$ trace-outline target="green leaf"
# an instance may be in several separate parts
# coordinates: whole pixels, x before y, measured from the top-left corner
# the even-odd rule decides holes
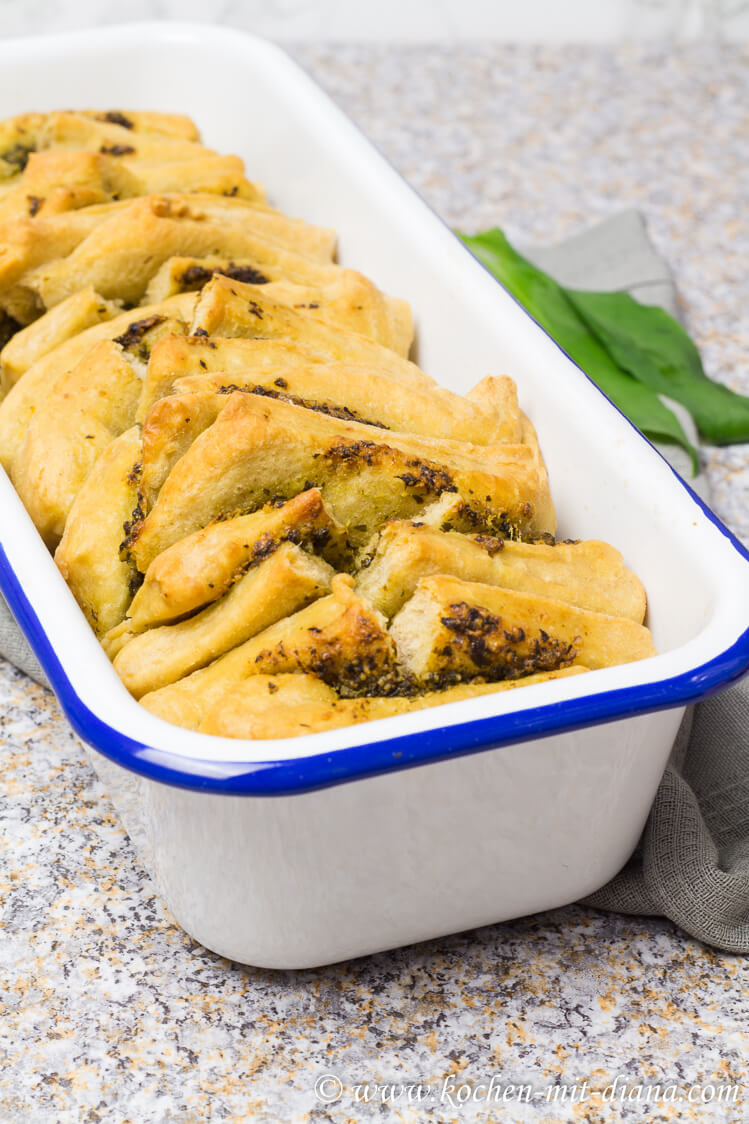
[[[562,287],[516,252],[500,229],[496,228],[473,236],[459,235],[468,248],[473,252],[628,418],[651,439],[678,443],[689,453],[695,474],[698,469],[698,457],[675,414],[662,403],[656,391],[624,370],[589,329]]]
[[[690,411],[702,436],[717,445],[749,441],[749,399],[706,377],[696,346],[681,326],[662,308],[639,304],[627,292],[599,293],[567,290],[567,296],[584,322],[620,367],[654,390],[682,403]]]

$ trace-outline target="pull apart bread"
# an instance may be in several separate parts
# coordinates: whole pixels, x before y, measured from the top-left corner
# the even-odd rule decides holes
[[[0,461],[127,689],[153,713],[180,726],[228,737],[273,738],[338,728],[652,656],[644,587],[612,546],[597,541],[558,541],[547,473],[533,425],[520,408],[515,383],[508,375],[486,375],[464,396],[445,390],[408,358],[414,334],[410,308],[359,273],[335,264],[335,232],[274,210],[239,158],[205,148],[192,121],[178,115],[110,110],[26,115],[0,122]]]

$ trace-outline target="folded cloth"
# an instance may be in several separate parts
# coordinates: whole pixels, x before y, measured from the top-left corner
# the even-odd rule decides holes
[[[624,869],[605,886],[584,900],[584,904],[623,913],[665,916],[705,943],[733,952],[749,952],[749,679],[687,711],[638,847]],[[677,315],[676,291],[670,272],[649,241],[641,214],[628,210],[555,247],[521,249],[528,258],[568,287],[595,290],[626,290],[644,303],[659,304]],[[47,679],[0,597],[0,654],[45,686]],[[665,445],[659,449],[700,494],[707,495],[705,478],[689,479],[691,468],[687,454],[676,445]],[[671,402],[692,440],[697,437],[686,412]]]

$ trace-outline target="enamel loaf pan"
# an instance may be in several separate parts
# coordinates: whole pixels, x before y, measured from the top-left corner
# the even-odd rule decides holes
[[[240,154],[280,208],[340,231],[340,260],[369,274],[384,289],[411,301],[418,325],[418,361],[448,388],[463,393],[486,373],[512,373],[519,385],[522,405],[536,424],[549,468],[562,536],[604,538],[619,548],[646,585],[657,658],[328,733],[272,742],[219,739],[176,729],[141,709],[120,684],[8,482],[0,471],[0,586],[44,667],[70,723],[86,743],[173,916],[193,937],[228,958],[267,967],[305,967],[342,959],[567,903],[595,890],[618,870],[635,847],[686,704],[727,685],[749,667],[749,566],[746,553],[649,445],[453,236],[319,89],[277,48],[242,34],[203,26],[149,24],[0,43],[0,115],[62,107],[155,108],[192,114],[212,148]]]

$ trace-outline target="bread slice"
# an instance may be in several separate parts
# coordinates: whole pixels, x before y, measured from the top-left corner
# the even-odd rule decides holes
[[[26,430],[36,409],[66,378],[87,352],[102,340],[115,339],[132,355],[146,363],[152,342],[163,332],[174,332],[181,327],[186,327],[196,300],[195,294],[187,293],[170,299],[162,304],[122,313],[110,320],[95,325],[66,340],[41,358],[28,369],[0,403],[0,464],[9,472],[23,442]]]
[[[183,117],[178,125],[178,115],[141,114],[129,110],[122,113],[114,111],[98,114],[93,111],[62,111],[45,114],[34,134],[34,148],[39,151],[55,149],[89,150],[117,156],[134,156],[164,161],[183,158],[200,146],[199,133],[192,122]]]
[[[132,425],[141,387],[141,380],[122,347],[109,339],[96,345],[77,365],[65,380],[64,385],[54,391],[37,407],[12,470],[11,480],[47,546],[54,549],[62,536],[67,518],[75,498],[95,463],[113,440]]]
[[[0,121],[0,183],[19,179],[33,153],[44,150],[66,148],[100,151],[104,147],[135,150],[135,145],[141,146],[144,141],[150,143],[152,156],[156,152],[163,161],[174,151],[173,142],[189,146],[188,151],[199,146],[199,132],[191,120],[181,115],[134,111],[110,110],[48,113],[28,113]]]
[[[143,195],[177,192],[219,193],[256,202],[264,201],[264,189],[246,180],[242,159],[235,156],[218,156],[195,144],[195,152],[187,159],[157,162],[82,150],[53,150],[31,153],[22,173],[13,180],[11,188],[0,196],[0,223],[28,217],[44,217],[98,204],[128,199]]]
[[[267,285],[266,295],[288,307],[303,309],[313,317],[348,328],[372,339],[404,356],[408,355],[413,339],[413,323],[409,303],[386,296],[368,279],[355,271],[334,265],[324,265],[269,243],[263,243],[255,255],[238,259],[213,255],[202,258],[173,257],[167,260],[149,282],[144,298],[147,303],[161,300],[178,292],[201,289],[216,274],[244,283]]]
[[[362,363],[387,370],[392,376],[409,385],[434,386],[434,381],[414,364],[361,333],[316,318],[310,313],[316,310],[294,308],[273,298],[269,286],[244,284],[218,274],[202,289],[191,331],[211,336],[249,338],[259,338],[297,344],[328,360]]]
[[[91,285],[104,296],[136,304],[143,297],[150,279],[163,262],[176,255],[228,254],[233,256],[246,254],[253,235],[259,235],[322,261],[330,261],[334,248],[334,236],[331,231],[306,224],[259,204],[207,194],[175,194],[149,196],[126,203],[125,207],[98,225],[66,255],[54,260],[49,259],[15,279],[15,285],[35,295],[43,308],[50,308],[85,285]]]
[[[199,130],[191,118],[182,114],[137,110],[100,110],[79,110],[78,114],[86,118],[90,118],[109,127],[113,126],[126,129],[131,134],[138,136],[142,134],[152,134],[164,138],[172,138],[199,143],[201,139]],[[61,114],[50,114],[53,119]]]
[[[181,292],[200,290],[216,273],[242,283],[263,284],[284,280],[300,285],[323,286],[335,282],[342,267],[332,263],[323,263],[258,236],[255,246],[243,257],[230,257],[226,255],[210,254],[199,257],[182,255],[169,258],[151,278],[144,297],[145,303],[154,303]]]
[[[110,218],[125,204],[108,203],[52,215],[11,219],[0,224],[0,304],[23,324],[29,323],[45,310],[37,294],[27,289],[14,296],[10,290],[29,272],[46,263],[66,257],[93,232]]]
[[[266,370],[249,369],[240,371],[196,374],[176,379],[173,388],[178,394],[211,387],[215,390],[245,389],[305,405],[355,421],[363,422],[404,433],[490,445],[501,442],[506,431],[504,420],[492,409],[485,409],[466,398],[438,387],[408,387],[385,371],[377,371],[363,364],[324,362],[306,364],[298,363],[291,367],[273,366]]]
[[[407,388],[438,390],[437,384],[414,364],[360,335],[339,330],[329,338],[324,329],[322,338],[312,329],[313,339],[302,330],[310,328],[310,319],[300,317],[295,339],[287,338],[281,333],[277,339],[210,336],[201,329],[201,334],[170,340],[166,338],[153,350],[144,382],[136,419],[142,423],[153,403],[173,392],[177,379],[200,374],[246,375],[248,380],[253,373],[282,374],[286,370],[334,363],[343,379],[352,366],[360,375],[363,369],[374,378],[384,375]],[[242,380],[229,378],[228,383],[246,385]],[[347,344],[353,358],[345,358]]]
[[[435,574],[451,575],[470,582],[478,582],[551,598],[594,611],[628,618],[642,624],[646,607],[645,590],[636,575],[625,566],[619,551],[604,542],[594,541],[548,545],[542,542],[528,543],[442,531],[415,522],[392,522],[382,529],[372,562],[357,575],[356,589],[388,618],[392,618],[414,593],[420,579]]]
[[[60,543],[55,554],[55,561],[94,630],[100,636],[121,622],[132,598],[136,577],[134,566],[120,558],[120,546],[123,536],[123,525],[130,515],[136,502],[136,481],[133,472],[140,452],[140,429],[135,425],[114,441],[101,456],[95,473],[90,473],[75,499]]]
[[[594,670],[656,655],[648,629],[629,619],[590,611],[550,598],[441,575],[420,579],[414,594],[392,621],[391,634],[397,645],[399,660],[406,674],[423,686],[441,686],[480,676],[490,680],[520,677],[537,672],[554,670],[578,662]]]
[[[79,291],[14,335],[0,353],[3,389],[8,390],[37,361],[64,342],[93,326],[111,320],[122,312],[120,304],[106,300],[90,286]]]
[[[154,402],[174,392],[176,381],[182,377],[220,372],[231,377],[246,372],[270,373],[281,368],[315,365],[326,360],[300,345],[275,340],[210,338],[202,335],[164,337],[152,350],[135,419],[142,424]]]
[[[114,658],[114,666],[128,690],[137,698],[186,676],[328,592],[334,571],[322,560],[287,542],[282,544],[268,557],[247,571],[224,596],[194,616],[177,623],[153,628],[129,640]]]
[[[384,375],[372,375],[366,368],[340,364],[312,364],[306,368],[283,369],[286,374],[276,374],[276,368],[247,377],[241,374],[205,375],[176,380],[173,394],[158,400],[149,411],[144,423],[141,489],[143,510],[148,513],[171,469],[200,433],[214,422],[227,403],[229,394],[237,389],[311,409],[344,422],[353,420],[372,427],[401,430],[395,439],[421,455],[426,448],[430,453],[443,447],[434,443],[434,438],[457,439],[473,436],[490,438],[498,426],[496,416],[486,416],[464,399],[445,391],[408,388]],[[415,446],[411,436],[433,438]],[[449,452],[462,452],[464,448],[453,444],[447,447]],[[366,433],[360,426],[357,432],[361,437]]]
[[[116,195],[122,199],[140,196],[170,193],[208,193],[261,204],[265,201],[265,191],[261,185],[246,178],[243,161],[238,156],[220,156],[196,145],[196,150],[182,159],[165,162],[149,159],[99,157],[104,163],[102,174],[113,187]]]
[[[312,486],[319,486],[336,519],[344,525],[354,546],[363,545],[388,518],[411,517],[428,501],[444,492],[455,492],[467,498],[501,526],[553,531],[549,498],[539,480],[530,450],[525,446],[474,446],[460,442],[423,439],[342,420],[276,400],[235,391],[212,424],[194,442],[173,467],[147,517],[134,526],[128,543],[143,573],[154,558],[173,543],[215,519],[252,511],[275,497],[288,498]]]
[[[163,331],[173,333],[183,322],[168,317],[151,317],[130,325],[126,332],[112,340],[103,340],[85,354],[73,370],[53,387],[32,416],[22,444],[12,464],[11,478],[43,538],[52,549],[60,539],[74,497],[102,451],[114,438],[133,424],[142,386],[143,357],[147,356],[150,340]]]
[[[340,568],[348,553],[345,531],[333,517],[318,489],[308,489],[278,507],[267,506],[252,514],[214,523],[178,541],[152,561],[130,607],[128,626],[136,631],[177,619],[216,600],[223,595],[246,569],[266,557],[285,541],[309,546]]]
[[[139,493],[141,510],[144,514],[151,510],[165,481],[176,464],[189,449],[198,436],[214,423],[228,402],[229,396],[207,391],[197,391],[189,394],[171,395],[156,402],[149,412],[143,426],[143,444],[141,460]]]
[[[197,727],[200,732],[222,736],[251,739],[291,737],[334,729],[478,697],[517,687],[527,686],[579,674],[588,669],[577,666],[529,676],[524,679],[490,683],[467,683],[416,696],[340,698],[329,688],[327,698],[323,693],[324,683],[309,675],[255,676],[231,687],[205,714]]]
[[[29,217],[46,217],[68,211],[113,201],[113,191],[109,190],[104,178],[104,162],[114,162],[93,152],[48,151],[39,153],[31,153],[22,173],[15,178],[10,189],[0,196],[0,224]]]
[[[515,381],[508,376],[489,376],[484,378],[471,389],[466,396],[469,401],[479,407],[482,412],[496,416],[499,420],[501,427],[495,440],[516,443],[523,441],[523,429],[518,401],[517,387]]]
[[[314,674],[298,673],[264,674],[253,675],[218,696],[219,700],[209,712],[217,723],[226,698],[228,707],[237,709],[236,719],[227,723],[241,729],[242,733],[225,735],[230,736],[253,737],[251,730],[255,721],[263,722],[270,713],[312,704],[329,705],[339,698],[336,692]],[[146,705],[161,717],[173,722],[197,730],[205,725],[205,732],[210,732],[214,719],[207,721],[207,715],[186,707],[180,708],[175,706],[168,710],[165,703],[156,701],[162,696],[154,695]]]
[[[385,627],[384,618],[353,593],[351,578],[339,574],[333,579],[331,596],[321,598],[299,612],[278,622],[206,667],[179,681],[142,697],[141,702],[150,711],[178,725],[196,729],[202,718],[228,688],[252,676],[302,672],[311,673],[350,695],[371,693],[391,686],[395,672],[395,649]]]

